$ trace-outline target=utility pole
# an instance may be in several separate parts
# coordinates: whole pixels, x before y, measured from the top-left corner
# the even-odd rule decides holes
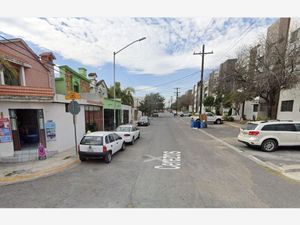
[[[213,54],[213,51],[209,52],[205,52],[205,45],[203,44],[202,48],[202,52],[197,52],[199,53],[194,52],[193,55],[202,55],[201,73],[200,82],[200,102],[199,104],[200,106],[199,117],[201,113],[202,115],[202,103],[203,87],[203,80],[204,64],[204,56],[207,54]]]
[[[172,109],[173,95],[172,97],[171,95],[170,104],[170,108],[172,111]]]
[[[178,95],[180,92],[178,90],[181,88],[177,87],[173,89],[177,90],[176,91],[175,93],[176,95],[176,115],[178,115]]]

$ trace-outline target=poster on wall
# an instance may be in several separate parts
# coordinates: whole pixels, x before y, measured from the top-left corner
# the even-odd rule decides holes
[[[47,120],[47,122],[45,124],[46,137],[47,141],[55,141],[56,139],[56,126],[55,122],[54,122],[51,120]]]
[[[12,135],[10,127],[10,123],[8,118],[0,118],[0,143],[12,142]]]

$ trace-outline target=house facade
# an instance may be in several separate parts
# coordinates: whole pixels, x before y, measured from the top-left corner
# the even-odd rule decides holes
[[[52,119],[51,110],[51,106],[55,92],[54,93],[53,71],[51,71],[51,61],[56,58],[51,54],[43,54],[40,56],[36,55],[28,45],[21,39],[12,39],[7,41],[0,41],[0,55],[1,59],[7,62],[6,66],[1,65],[0,72],[0,112],[1,116],[0,121],[0,158],[5,157],[12,157],[19,154],[23,151],[30,149],[37,149],[38,145],[41,144],[46,147],[48,146],[46,131],[45,121]],[[12,70],[7,68],[15,68]]]

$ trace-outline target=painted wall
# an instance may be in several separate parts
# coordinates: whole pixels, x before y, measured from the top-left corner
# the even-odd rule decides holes
[[[132,107],[127,105],[121,105],[122,110],[128,110],[129,114],[129,122],[133,121],[132,120]],[[122,118],[121,122],[124,123],[123,112],[122,114]]]
[[[44,121],[46,124],[47,120],[52,120],[56,125],[56,140],[47,142],[47,151],[63,151],[75,147],[74,134],[72,114],[65,112],[65,104],[61,103],[22,103],[18,102],[14,103],[6,102],[1,102],[1,107],[0,112],[3,112],[4,116],[9,118],[9,114],[8,109],[43,109],[44,115]],[[76,116],[77,128],[77,140],[79,144],[79,142],[85,133],[85,122],[84,107],[82,104],[80,113]],[[0,143],[0,157],[10,156],[14,156],[13,142],[9,143]]]
[[[297,84],[299,85],[295,88],[287,90],[281,91],[278,108],[277,119],[282,120],[289,120],[300,121],[300,84]],[[287,100],[294,100],[293,107],[293,111],[291,112],[281,112],[281,105],[282,101],[286,101]]]
[[[104,98],[103,105],[105,110],[106,109],[114,109],[114,103],[116,108],[116,109],[120,109],[121,111],[121,101],[120,99],[116,99],[115,103],[113,99]]]

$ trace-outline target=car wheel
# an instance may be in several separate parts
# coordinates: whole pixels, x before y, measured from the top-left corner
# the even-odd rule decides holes
[[[82,157],[79,157],[80,161],[86,161],[86,158]]]
[[[126,148],[125,142],[123,142],[121,149],[121,151],[124,151]]]
[[[216,122],[216,124],[221,124],[221,120],[219,119],[217,119]]]
[[[262,143],[261,148],[262,150],[267,152],[271,152],[276,150],[278,146],[277,141],[273,139],[268,139],[266,140]]]
[[[133,136],[131,143],[133,145],[135,142],[135,137]]]
[[[109,152],[105,155],[104,160],[105,163],[110,163],[112,159],[112,154],[113,153]]]

